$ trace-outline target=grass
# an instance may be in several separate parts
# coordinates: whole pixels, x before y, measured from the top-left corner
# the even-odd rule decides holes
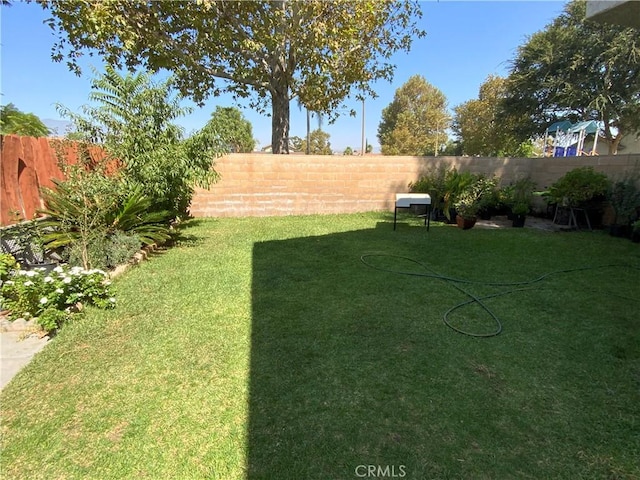
[[[178,246],[160,254],[114,281],[119,306],[112,311],[91,310],[83,320],[67,326],[2,392],[2,478],[358,479],[372,464],[381,473],[409,479],[640,478],[640,434],[640,270],[623,266],[640,266],[640,247],[600,232],[549,233],[530,229],[460,229],[435,224],[428,234],[419,220],[405,220],[393,233],[390,214],[203,220],[191,222]],[[467,298],[449,283],[431,278],[399,275],[366,267],[359,259],[365,253],[388,253],[418,259],[440,274],[482,281],[524,281],[548,272],[588,266],[624,265],[551,275],[531,288],[484,300],[502,321],[504,332],[493,338],[474,338],[458,334],[442,323],[443,312]],[[492,330],[493,321],[472,304],[451,314],[452,324],[474,331]],[[420,268],[399,258],[376,258],[380,265],[397,271]],[[462,287],[475,295],[488,295],[509,289],[478,284]]]

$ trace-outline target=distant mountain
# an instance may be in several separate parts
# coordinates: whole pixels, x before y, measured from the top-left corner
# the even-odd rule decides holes
[[[73,124],[68,121],[56,119],[42,119],[42,121],[45,125],[51,132],[50,136],[63,136],[73,129]]]

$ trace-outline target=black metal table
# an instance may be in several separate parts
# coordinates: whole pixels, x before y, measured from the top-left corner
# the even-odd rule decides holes
[[[431,198],[429,194],[419,193],[397,193],[396,196],[394,214],[394,231],[396,228],[397,214],[398,208],[409,208],[414,205],[426,205],[425,223],[428,232],[430,227],[431,202]]]

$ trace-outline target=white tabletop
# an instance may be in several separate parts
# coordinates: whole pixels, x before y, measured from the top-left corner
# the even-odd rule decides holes
[[[407,208],[413,205],[431,205],[431,198],[429,194],[423,193],[397,193],[395,205],[396,207]]]

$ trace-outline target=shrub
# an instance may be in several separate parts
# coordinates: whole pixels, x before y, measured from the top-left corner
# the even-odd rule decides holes
[[[512,184],[506,189],[504,191],[507,196],[505,199],[506,204],[509,206],[512,212],[517,215],[525,215],[529,213],[535,189],[536,189],[536,183],[529,177],[522,177]]]
[[[44,312],[43,328],[48,329],[54,322],[58,327],[64,319],[69,318],[72,307],[79,303],[95,306],[99,308],[112,308],[115,304],[115,298],[111,296],[110,285],[105,272],[98,270],[85,270],[78,267],[58,266],[53,271],[49,272],[41,268],[27,271],[23,270],[12,270],[8,280],[3,282],[0,288],[0,307],[10,311],[9,318],[19,317],[28,318],[40,317]],[[62,312],[65,316],[49,311],[51,309]]]
[[[88,261],[92,268],[105,269],[110,269],[122,264],[127,263],[140,248],[142,243],[136,234],[131,235],[124,232],[117,231],[112,234],[107,235],[102,232],[98,232],[95,239],[88,242],[86,253]],[[83,266],[83,252],[81,248],[78,244],[74,244],[67,250],[67,261],[70,265],[77,266]]]
[[[15,259],[12,255],[3,253],[4,254],[0,254],[0,281],[4,281],[8,279],[9,274],[11,270],[15,269],[17,267],[17,263]]]
[[[606,194],[609,188],[609,180],[605,174],[596,171],[591,167],[578,167],[568,172],[551,186],[549,190],[550,197],[552,202],[565,206],[576,207],[583,205],[593,199]]]
[[[41,211],[49,217],[40,223],[51,230],[42,237],[47,248],[67,247],[70,262],[81,265],[85,268],[109,268],[128,259],[143,244],[164,243],[169,237],[168,220],[169,214],[165,212],[151,211],[153,200],[144,195],[140,187],[127,192],[127,185],[116,178],[106,181],[94,173],[82,173],[66,182],[56,181],[56,190],[45,189],[42,194],[48,207]],[[137,245],[133,248],[132,238],[137,238]]]
[[[636,186],[640,181],[640,173],[637,171],[630,172],[626,172],[623,177],[617,180],[612,184],[608,194],[608,198],[615,213],[615,217],[614,224],[619,225],[627,225],[632,219],[632,217],[638,207],[640,207],[640,189]]]

